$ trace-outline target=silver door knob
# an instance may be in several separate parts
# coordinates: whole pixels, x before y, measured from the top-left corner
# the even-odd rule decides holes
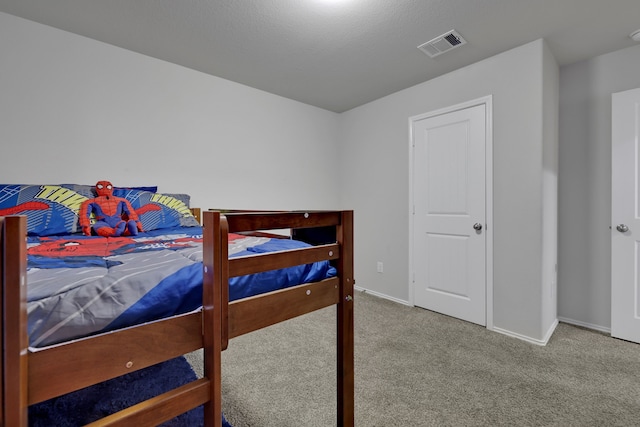
[[[629,231],[629,229],[627,225],[623,224],[620,224],[616,226],[617,231],[622,232],[620,233],[624,233],[628,231]]]
[[[481,231],[483,227],[482,224],[479,223],[475,223],[473,226],[473,228],[477,231]]]

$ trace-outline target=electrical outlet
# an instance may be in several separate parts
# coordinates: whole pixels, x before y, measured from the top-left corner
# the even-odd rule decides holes
[[[383,263],[380,261],[378,261],[377,264],[377,272],[379,273],[383,273]]]

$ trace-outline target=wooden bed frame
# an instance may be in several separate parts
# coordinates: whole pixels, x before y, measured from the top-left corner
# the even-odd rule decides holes
[[[26,283],[27,277],[26,216],[0,217],[1,340],[3,353],[0,374],[0,425],[8,427],[28,426],[28,406],[203,348],[204,352],[204,377],[90,424],[104,426],[128,425],[147,426],[156,425],[198,406],[204,405],[205,426],[221,426],[221,352],[227,347],[229,339],[330,305],[337,305],[337,426],[354,426],[353,309],[353,211],[220,213],[216,211],[203,212],[203,306],[201,310],[43,348],[34,349],[28,346]],[[228,259],[228,233],[260,230],[309,228],[335,226],[337,242],[303,249]],[[337,277],[235,301],[228,302],[228,278],[312,262],[329,259],[338,269]]]

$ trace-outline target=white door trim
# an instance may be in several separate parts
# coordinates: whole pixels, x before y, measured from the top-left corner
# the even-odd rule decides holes
[[[409,221],[409,303],[415,306],[414,285],[414,201],[413,163],[414,155],[413,138],[413,124],[417,121],[480,105],[485,105],[486,119],[486,148],[485,152],[486,182],[486,302],[486,329],[494,330],[493,315],[493,178],[493,140],[492,117],[492,94],[484,97],[451,106],[415,116],[409,118],[409,205],[408,209]]]

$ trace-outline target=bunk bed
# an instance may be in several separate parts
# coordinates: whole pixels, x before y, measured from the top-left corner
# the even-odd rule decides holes
[[[337,426],[354,426],[353,317],[353,213],[348,211],[278,212],[234,212],[202,211],[202,306],[197,309],[137,324],[66,340],[41,347],[30,345],[27,309],[27,218],[20,215],[0,216],[0,235],[1,321],[0,338],[3,347],[2,368],[0,372],[0,426],[28,426],[28,406],[165,361],[204,348],[204,377],[104,418],[90,425],[156,425],[198,406],[204,405],[204,425],[221,426],[221,353],[233,338],[334,304],[337,309]],[[327,260],[335,269],[335,276],[229,301],[229,281],[241,277]],[[325,243],[281,251],[234,257],[229,257],[229,240],[232,235],[264,235],[264,231],[279,229],[301,230],[330,228],[335,234]]]

